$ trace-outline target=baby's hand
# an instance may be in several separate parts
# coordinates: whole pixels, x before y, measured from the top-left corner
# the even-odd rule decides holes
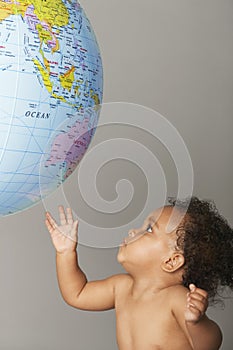
[[[193,284],[189,285],[190,292],[187,293],[187,304],[185,312],[185,321],[195,323],[199,322],[202,317],[205,313],[208,307],[208,294],[205,290],[198,288]]]
[[[66,215],[63,206],[59,206],[60,225],[59,226],[48,211],[46,214],[46,218],[45,223],[50,234],[55,248],[58,253],[65,253],[71,251],[75,251],[77,246],[77,239],[78,221],[73,220],[72,210],[69,208],[66,209]]]

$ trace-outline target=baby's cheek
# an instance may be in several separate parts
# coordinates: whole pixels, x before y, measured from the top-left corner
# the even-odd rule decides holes
[[[177,237],[170,237],[167,242],[168,249],[169,249],[173,251],[179,250],[177,242]]]

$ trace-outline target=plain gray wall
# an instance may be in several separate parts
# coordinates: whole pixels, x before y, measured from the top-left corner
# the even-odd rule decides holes
[[[194,168],[194,194],[206,198],[212,198],[223,215],[233,224],[233,163],[232,158],[233,140],[232,136],[233,124],[233,0],[133,0],[118,1],[114,0],[84,0],[80,3],[84,8],[96,33],[102,54],[105,80],[104,102],[124,101],[144,105],[157,111],[167,118],[181,134],[189,150]],[[44,207],[41,203],[26,211],[0,220],[0,278],[1,282],[0,297],[0,350],[7,350],[91,350],[112,350],[116,349],[114,312],[92,313],[79,311],[69,307],[63,302],[57,287],[55,267],[55,253],[44,225]],[[80,263],[90,279],[98,279],[122,271],[116,262],[117,249],[96,249],[80,245]],[[224,311],[219,307],[210,309],[209,313],[220,325],[224,334],[223,350],[231,350],[233,342],[232,328],[233,318],[233,299],[228,299]],[[104,186],[108,181],[107,174],[100,184],[104,195]],[[133,173],[129,166],[128,172]]]

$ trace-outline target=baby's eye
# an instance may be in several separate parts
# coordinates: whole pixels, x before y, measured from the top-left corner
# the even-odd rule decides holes
[[[146,231],[150,233],[154,230],[152,230],[152,225],[150,223],[147,227]]]

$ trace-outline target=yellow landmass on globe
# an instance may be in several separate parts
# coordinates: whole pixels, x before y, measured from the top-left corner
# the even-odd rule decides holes
[[[74,87],[74,90],[76,95],[80,95],[79,90],[80,87],[78,85]]]
[[[33,61],[35,65],[38,69],[42,77],[45,87],[52,96],[61,100],[67,103],[64,97],[52,94],[53,84],[50,78],[50,63],[46,58],[43,51],[42,46],[44,44],[48,46],[48,42],[54,40],[55,44],[52,49],[53,53],[59,50],[59,42],[52,32],[52,26],[61,27],[67,25],[69,21],[69,14],[67,9],[62,0],[21,0],[8,2],[0,0],[0,22],[12,15],[20,15],[24,16],[28,6],[33,5],[35,14],[41,23],[46,25],[38,24],[36,26],[40,41],[40,49],[39,51],[43,59],[44,67],[39,60],[35,59]],[[61,85],[70,91],[74,80],[74,67],[61,78]]]
[[[90,90],[90,95],[91,97],[94,101],[96,105],[99,105],[100,104],[100,100],[98,94],[94,93],[94,92],[91,88]]]
[[[43,58],[44,65],[48,72],[49,74],[50,72],[50,64],[46,57],[45,56],[43,50],[42,51],[41,47],[39,51]]]
[[[62,0],[27,0],[28,5],[31,4],[34,6],[34,12],[40,21],[43,21],[47,23],[51,26],[55,26],[59,27],[67,25],[69,20],[69,14],[67,9]],[[21,3],[25,0],[17,0]]]
[[[2,21],[11,15],[16,15],[20,14],[24,16],[26,10],[29,5],[33,5],[35,10],[34,11],[39,20],[48,23],[51,27],[55,26],[59,27],[67,25],[69,20],[69,14],[67,9],[62,0],[19,0],[16,2],[13,0],[8,2],[0,0],[0,21]]]
[[[34,59],[33,61],[35,65],[36,65],[40,72],[45,86],[50,94],[51,92],[52,94],[52,90],[53,86],[49,76],[49,72],[43,68],[43,67],[38,60]]]
[[[44,85],[53,98],[59,99],[63,102],[68,104],[74,107],[76,105],[67,101],[64,97],[52,92],[53,88],[53,85],[50,79],[49,71],[48,70],[47,71],[48,67],[44,68],[38,60],[34,59],[33,61],[36,66],[38,69],[42,77]],[[73,68],[68,71],[72,75],[75,69],[75,67],[71,67]],[[69,85],[65,85],[68,87],[70,86],[71,81],[65,83]],[[43,55],[45,65],[47,65],[46,59]],[[49,69],[50,71],[50,66]],[[72,88],[72,83],[71,86]]]
[[[39,37],[41,42],[44,42],[46,45],[49,40],[52,40],[52,34],[47,30],[43,28],[41,24],[37,24],[36,27],[37,28]]]
[[[56,38],[56,46],[53,47],[52,50],[53,53],[58,51],[59,49],[59,42]]]
[[[1,0],[0,1],[0,21],[2,21],[12,15],[17,15],[24,14],[28,6],[29,5],[27,1],[20,1],[19,3],[12,1],[13,2],[8,2]]]
[[[0,22],[12,15],[20,15],[24,17],[27,10],[28,6],[33,5],[35,14],[40,22],[36,26],[36,27],[40,41],[40,47],[39,51],[43,61],[43,66],[37,58],[32,60],[39,71],[43,80],[44,85],[49,93],[55,98],[60,100],[72,106],[76,105],[69,102],[63,97],[53,92],[53,83],[50,78],[51,69],[49,60],[45,56],[42,45],[44,44],[49,47],[50,42],[53,42],[54,46],[50,48],[53,53],[59,50],[59,41],[55,36],[60,33],[59,28],[65,26],[69,23],[69,13],[62,0],[0,0]],[[75,80],[75,68],[73,65],[70,69],[59,77],[61,86],[66,90],[70,92],[73,86],[74,91],[76,95],[80,95],[79,90],[80,86],[79,83],[83,84],[83,80]],[[88,83],[86,80],[84,88],[84,96],[86,97],[90,96],[94,101],[96,106],[100,104],[99,96],[91,89],[88,93]],[[56,33],[53,28],[57,26]],[[74,23],[70,26],[74,29]],[[82,105],[80,105],[79,109],[83,109]]]
[[[53,92],[52,96],[57,99],[60,99],[62,102],[67,103],[73,106],[73,105],[66,100],[63,96],[60,96],[54,93]]]
[[[37,27],[40,26],[38,29],[41,45],[44,41],[46,43],[53,38],[51,34],[52,30],[52,27],[56,26],[59,27],[66,26],[69,21],[69,14],[66,7],[62,1],[63,0],[45,0],[47,1],[41,0],[27,0],[33,5],[35,9],[34,11],[39,20],[45,22],[48,26],[48,30],[44,29],[41,25],[37,25]],[[59,50],[59,43],[56,37],[55,38],[56,45],[52,49],[53,53]]]
[[[34,6],[34,12],[40,21],[41,22],[45,22],[48,26],[48,30],[44,29],[41,24],[38,24],[37,27],[38,32],[41,43],[45,42],[46,43],[52,39],[51,28],[54,26],[61,27],[67,25],[69,21],[69,14],[67,9],[62,0],[19,0],[16,2],[13,0],[10,2],[0,0],[0,21],[4,20],[8,17],[12,15],[20,15],[24,16],[27,8],[30,4]],[[54,52],[59,49],[59,43],[56,38],[56,44],[51,51]]]
[[[64,97],[52,92],[53,86],[53,85],[50,79],[49,72],[42,66],[38,60],[34,59],[33,61],[34,63],[37,67],[42,77],[43,81],[44,84],[46,88],[53,98],[60,99],[61,101],[70,105],[73,107],[76,105],[67,101]]]
[[[72,86],[74,82],[75,76],[74,77],[75,68],[73,65],[67,72],[62,75],[60,75],[60,80],[61,86],[65,89],[69,91],[71,91]]]

